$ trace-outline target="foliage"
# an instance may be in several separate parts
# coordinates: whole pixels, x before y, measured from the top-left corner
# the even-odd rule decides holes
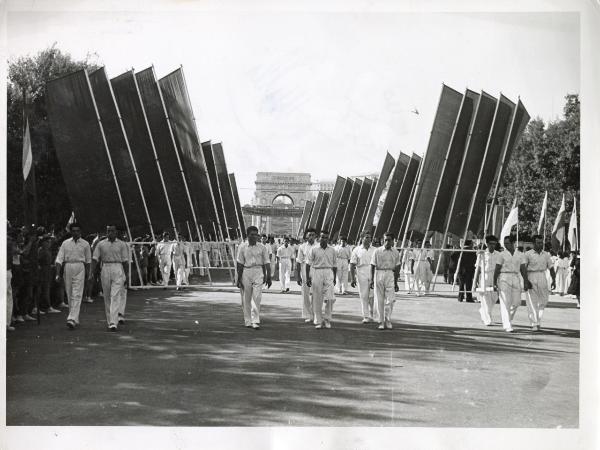
[[[580,106],[578,94],[570,94],[565,97],[564,115],[562,119],[545,124],[540,118],[531,120],[513,154],[505,175],[500,194],[508,205],[512,204],[513,199],[518,195],[519,215],[519,228],[520,238],[525,239],[536,233],[545,191],[548,190],[548,203],[546,233],[549,238],[564,192],[567,213],[566,218],[568,223],[573,205],[573,199],[576,198],[579,212],[580,176]]]
[[[48,225],[54,224],[59,227],[64,225],[70,215],[71,207],[54,146],[47,114],[45,98],[45,85],[48,81],[84,68],[92,70],[98,67],[96,63],[96,55],[89,55],[82,61],[74,60],[69,54],[61,52],[55,44],[33,56],[22,56],[9,61],[8,72],[7,119],[7,216],[11,223],[19,224],[23,222],[23,201],[22,152],[24,125],[24,115],[28,117],[32,144],[32,149],[36,175],[37,207],[38,223]]]

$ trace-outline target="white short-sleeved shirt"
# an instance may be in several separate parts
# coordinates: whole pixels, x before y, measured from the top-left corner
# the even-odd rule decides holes
[[[357,268],[370,266],[373,255],[376,249],[375,247],[371,246],[367,249],[362,245],[355,247],[351,254],[350,263],[356,265]]]
[[[301,264],[305,264],[307,260],[308,256],[308,254],[311,248],[319,246],[318,242],[313,242],[313,244],[311,244],[307,241],[305,242],[299,246],[297,258],[297,262]]]
[[[516,249],[512,255],[506,249],[501,252],[497,261],[497,264],[502,266],[501,273],[513,273],[517,274],[520,273],[520,264],[527,264],[523,253]]]
[[[553,267],[553,263],[551,259],[550,254],[544,251],[538,254],[535,250],[531,249],[525,253],[525,258],[528,272],[544,272],[549,269]]]
[[[291,259],[295,257],[295,252],[292,246],[288,245],[286,248],[284,244],[277,249],[277,257],[282,258],[287,258]]]
[[[104,239],[97,244],[93,253],[93,259],[105,263],[113,263],[120,262],[118,263],[128,262],[130,258],[129,255],[129,251],[127,245],[123,241],[116,239],[112,242],[108,239]]]
[[[61,264],[65,262],[72,263],[76,262],[87,263],[91,263],[91,249],[88,242],[81,238],[75,242],[72,237],[62,242],[56,258],[56,263]]]
[[[333,248],[336,250],[336,256],[338,259],[342,259],[349,260],[351,257],[352,252],[351,248],[347,245],[346,246],[338,245]]]
[[[412,250],[412,254],[410,258],[416,261],[427,261],[427,259],[435,260],[435,256],[433,250],[424,248],[425,249],[414,249]]]
[[[268,251],[265,245],[259,242],[254,245],[251,245],[246,241],[239,245],[237,256],[237,262],[247,268],[252,267],[259,267],[270,263]]]
[[[311,248],[308,253],[307,262],[311,267],[315,269],[326,268],[332,268],[336,266],[336,253],[333,247],[328,246],[324,249],[319,245]]]
[[[156,255],[161,258],[164,258],[170,256],[172,243],[171,241],[163,241],[165,240],[158,242],[156,245]]]
[[[398,251],[394,248],[387,249],[383,246],[376,249],[372,256],[371,263],[378,270],[394,270],[400,263],[400,255]]]
[[[479,269],[481,273],[485,272],[486,282],[490,287],[493,283],[493,277],[496,265],[501,263],[500,258],[500,254],[497,250],[492,253],[488,251],[483,251],[485,252],[478,253],[476,262],[475,266]]]

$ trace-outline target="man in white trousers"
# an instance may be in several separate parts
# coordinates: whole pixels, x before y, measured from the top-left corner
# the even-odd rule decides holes
[[[411,295],[414,282],[413,267],[413,262],[415,257],[413,253],[413,249],[411,247],[411,243],[407,240],[405,243],[405,248],[402,255],[402,264],[404,273],[404,277],[405,289],[409,295],[410,293]]]
[[[245,326],[257,330],[260,328],[260,307],[263,283],[270,287],[272,282],[271,280],[270,265],[267,247],[258,241],[259,235],[257,226],[249,226],[247,229],[247,241],[241,243],[238,248],[237,257],[238,286],[241,290],[244,321]]]
[[[124,287],[127,283],[129,254],[127,244],[117,238],[117,231],[115,225],[109,225],[107,228],[107,239],[100,241],[93,252],[92,269],[89,276],[92,277],[100,262],[102,267],[101,272],[101,282],[104,294],[105,312],[109,331],[117,332],[117,325],[121,320],[119,314],[124,311],[125,291]]]
[[[172,243],[170,240],[170,236],[168,232],[164,232],[162,236],[163,238],[156,246],[156,255],[158,259],[159,266],[159,270],[161,274],[163,287],[164,285],[165,289],[169,282],[171,270],[172,263],[171,250]]]
[[[553,279],[555,277],[553,263],[549,253],[543,251],[543,236],[534,234],[533,238],[534,248],[525,253],[526,275],[524,278],[524,284],[526,292],[526,297],[530,321],[533,331],[540,331],[542,318],[545,307],[548,303],[550,291],[546,274],[549,269]]]
[[[72,237],[64,241],[61,245],[55,261],[56,267],[56,280],[58,284],[63,278],[68,300],[69,312],[67,320],[67,327],[74,330],[79,324],[79,317],[81,304],[86,278],[88,274],[91,260],[91,249],[89,243],[81,238],[81,228],[78,223],[72,222],[69,227]]]
[[[527,278],[525,258],[523,254],[519,250],[514,247],[515,238],[512,234],[504,238],[504,251],[501,252],[497,261],[494,273],[494,287],[498,291],[503,327],[506,332],[513,332],[512,321],[517,310],[521,303],[521,284],[519,274],[525,279]]]
[[[351,286],[356,287],[358,281],[359,296],[361,301],[362,315],[362,323],[365,324],[373,321],[374,298],[371,283],[372,279],[371,266],[372,257],[376,247],[371,246],[371,233],[365,230],[361,234],[361,244],[353,249],[350,260]]]
[[[284,238],[284,244],[280,246],[277,250],[277,261],[279,264],[279,278],[281,285],[281,293],[289,292],[292,260],[295,256],[293,247],[290,244],[289,236]]]
[[[338,293],[345,296],[348,283],[349,264],[351,256],[351,248],[347,244],[347,236],[340,236],[340,244],[334,247],[336,252],[336,264],[337,270],[336,274]]]
[[[183,242],[177,238],[171,246],[171,254],[173,270],[175,274],[176,282],[176,290],[181,290],[185,280],[186,260],[186,256]]]
[[[336,264],[336,253],[333,247],[328,245],[328,241],[329,235],[327,231],[321,231],[319,241],[319,245],[310,249],[306,263],[306,271],[307,287],[312,287],[313,295],[313,302],[315,318],[314,322],[317,329],[321,329],[323,325],[327,328],[331,328],[333,305],[335,302],[334,290],[336,273],[337,269]],[[323,312],[323,302],[326,306],[324,315]]]
[[[182,242],[186,263],[183,282],[185,285],[189,285],[189,276],[194,265],[194,259],[195,253],[193,245],[190,241],[186,240],[185,237],[182,237]]]
[[[312,248],[319,245],[315,242],[316,234],[316,230],[313,228],[308,228],[305,233],[306,241],[299,246],[297,258],[296,271],[296,276],[297,282],[301,287],[301,292],[303,301],[302,306],[302,317],[306,323],[313,323],[315,318],[314,315],[313,300],[311,294],[311,288],[307,286],[306,265],[308,254],[311,249]]]
[[[474,277],[474,289],[477,293],[481,305],[479,310],[482,321],[487,326],[492,325],[492,310],[494,305],[498,299],[498,293],[493,289],[494,279],[494,274],[496,266],[499,260],[500,254],[496,249],[498,244],[496,236],[491,235],[486,236],[486,250],[479,252],[477,256],[476,267]]]
[[[416,286],[417,296],[425,295],[429,293],[430,285],[433,275],[431,267],[435,258],[429,241],[425,242],[424,249],[421,245],[423,241],[419,240],[416,247],[412,253],[411,274],[414,274],[414,283]],[[421,293],[423,289],[425,293]]]
[[[398,282],[400,263],[400,253],[393,247],[394,241],[394,235],[390,232],[386,232],[384,236],[384,245],[376,249],[373,254],[371,262],[371,286],[375,291],[375,297],[378,308],[379,320],[379,324],[378,329],[382,330],[386,328],[392,329],[391,317],[395,300],[395,293],[399,291]]]

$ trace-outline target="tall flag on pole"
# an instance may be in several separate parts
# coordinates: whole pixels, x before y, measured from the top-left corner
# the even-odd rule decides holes
[[[568,238],[570,245],[571,251],[579,250],[578,243],[578,233],[577,220],[576,205],[576,201],[574,198],[574,203],[573,208],[570,219],[568,234]]]
[[[553,228],[552,232],[552,236],[558,241],[561,246],[564,239],[564,221],[566,212],[565,203],[565,197],[563,193],[561,205],[556,218]]]
[[[23,157],[22,161],[23,177],[23,184],[26,191],[32,192],[33,186],[29,179],[33,163],[33,159],[29,126],[28,120],[27,119],[23,140]]]
[[[518,208],[516,205],[516,198],[514,203],[513,201],[513,206],[510,212],[502,229],[500,237],[500,242],[502,246],[505,237],[510,236],[513,226],[518,225]]]
[[[544,198],[540,215],[537,232],[538,234],[542,234],[542,230],[544,225],[544,220],[546,216],[547,212],[547,192],[546,190]]]
[[[70,227],[72,223],[75,223],[75,214],[76,213],[72,212],[70,217],[69,218],[65,228],[66,231],[70,231]]]

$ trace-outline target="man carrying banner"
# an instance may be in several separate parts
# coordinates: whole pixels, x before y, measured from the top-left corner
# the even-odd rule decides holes
[[[257,330],[260,328],[260,307],[262,292],[262,287],[265,283],[269,288],[272,284],[271,279],[268,251],[265,245],[257,241],[259,236],[258,228],[250,225],[247,229],[247,241],[241,243],[238,248],[237,259],[238,286],[242,294],[242,302],[244,321],[245,326]]]
[[[351,250],[347,243],[347,236],[340,236],[340,244],[334,247],[336,251],[337,283],[338,291],[339,294],[344,295],[346,294],[348,279],[349,262],[351,257]]]
[[[373,254],[371,261],[371,279],[370,288],[375,288],[375,297],[377,301],[379,317],[379,324],[378,329],[392,329],[391,316],[393,311],[393,307],[395,294],[399,290],[398,281],[400,262],[400,253],[393,247],[394,239],[394,235],[390,232],[386,232],[384,236],[384,245],[376,249]]]
[[[56,267],[56,279],[59,283],[64,277],[64,284],[67,295],[69,310],[67,321],[68,328],[73,329],[79,325],[79,317],[80,309],[86,277],[88,273],[91,260],[91,249],[89,244],[85,240],[81,238],[81,228],[75,221],[69,226],[72,237],[64,241],[60,247],[55,261]]]
[[[281,285],[281,293],[289,292],[292,260],[295,256],[293,247],[290,244],[290,240],[287,235],[284,239],[284,244],[279,247],[276,254],[277,260],[279,264],[279,277]]]
[[[124,303],[126,300],[126,288],[129,258],[129,251],[126,243],[118,239],[116,226],[110,224],[107,228],[107,239],[100,241],[94,250],[92,262],[92,269],[89,276],[91,280],[100,262],[102,266],[101,273],[101,281],[104,294],[105,312],[109,331],[116,332],[118,323],[120,322],[119,313],[124,310]]]
[[[496,251],[497,243],[497,237],[490,235],[486,237],[487,250],[477,253],[477,258],[474,279],[474,287],[477,292],[481,306],[479,311],[483,322],[486,326],[492,325],[492,310],[494,305],[498,299],[498,293],[494,291],[494,274],[496,266],[499,262],[500,253]]]
[[[319,246],[312,247],[308,254],[306,265],[306,272],[307,286],[313,288],[313,297],[315,320],[314,322],[317,329],[321,329],[324,323],[325,328],[331,328],[331,324],[333,305],[335,302],[334,291],[336,272],[336,254],[334,248],[328,245],[329,232],[325,231],[321,231],[320,235]],[[323,303],[327,304],[323,315]],[[315,271],[311,276],[311,268]]]
[[[313,247],[318,246],[315,241],[316,231],[314,228],[308,228],[305,233],[306,241],[299,246],[297,259],[296,272],[296,279],[298,284],[301,285],[301,292],[303,300],[302,313],[302,317],[306,323],[314,323],[314,313],[313,302],[311,294],[311,288],[307,286],[306,265],[308,254]]]
[[[533,331],[540,331],[541,321],[543,315],[544,309],[548,302],[550,292],[546,275],[546,271],[549,270],[553,279],[555,276],[551,258],[549,254],[543,250],[544,241],[542,235],[533,235],[534,248],[525,253],[526,274],[523,276],[530,321]]]
[[[362,310],[362,323],[366,324],[373,321],[374,298],[371,284],[372,280],[371,263],[375,249],[371,244],[371,235],[369,231],[364,231],[361,235],[362,243],[353,249],[350,260],[351,286],[356,287],[358,280],[358,287]]]

